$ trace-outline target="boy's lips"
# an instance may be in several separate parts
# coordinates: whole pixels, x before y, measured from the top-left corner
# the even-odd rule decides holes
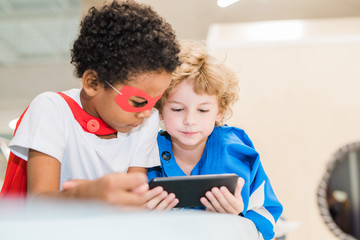
[[[187,136],[192,136],[196,134],[198,132],[183,132],[183,134],[185,134]]]

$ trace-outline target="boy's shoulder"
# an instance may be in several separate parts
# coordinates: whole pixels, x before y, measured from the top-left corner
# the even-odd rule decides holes
[[[45,116],[49,117],[50,116],[55,116],[59,117],[59,114],[68,112],[68,105],[61,95],[60,95],[56,92],[46,91],[48,92],[45,92],[41,93],[34,98],[29,105],[26,111],[26,115],[34,117],[39,116],[45,117]],[[62,93],[64,93],[73,98],[72,94],[68,94],[69,90]],[[70,90],[70,91],[74,96],[75,92],[75,91]],[[77,88],[78,92],[79,94],[79,88],[78,90]]]
[[[41,99],[51,99],[55,97],[57,95],[58,95],[56,92],[48,91],[44,92],[43,92],[37,95],[34,99],[34,100]]]
[[[48,91],[46,92],[41,93],[38,95],[31,101],[30,108],[37,107],[41,107],[52,106],[58,102],[59,102],[59,97],[60,97],[57,93]]]
[[[211,140],[220,141],[224,144],[233,143],[238,142],[248,146],[253,147],[253,146],[252,142],[247,134],[243,129],[236,127],[225,125],[223,126],[216,126],[213,131],[211,135]]]
[[[38,95],[32,100],[31,105],[37,104],[43,105],[47,104],[62,103],[62,101],[58,101],[63,98],[56,92],[48,91],[44,92],[43,92]],[[79,92],[81,90],[77,89],[73,89],[63,92],[64,93],[74,99]]]

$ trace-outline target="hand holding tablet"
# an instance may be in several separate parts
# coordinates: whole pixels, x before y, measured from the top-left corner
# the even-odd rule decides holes
[[[151,189],[158,186],[162,186],[164,190],[170,193],[174,193],[179,200],[177,208],[184,207],[194,207],[203,206],[200,201],[200,198],[205,196],[206,192],[211,190],[214,187],[218,187],[225,186],[230,192],[234,194],[238,179],[238,176],[235,174],[215,174],[213,175],[203,175],[189,176],[167,177],[160,177],[152,179],[149,183],[150,190]]]

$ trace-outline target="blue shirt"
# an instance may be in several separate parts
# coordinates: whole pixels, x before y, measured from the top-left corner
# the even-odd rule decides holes
[[[258,230],[263,236],[265,240],[274,238],[274,226],[282,212],[282,206],[275,195],[268,178],[261,164],[259,155],[246,133],[241,129],[234,127],[223,126],[221,127],[216,127],[208,138],[204,152],[201,158],[191,172],[191,175],[234,173],[246,180],[241,193],[244,204],[244,208],[243,215],[254,222]],[[164,130],[158,134],[158,143],[161,162],[161,166],[148,169],[148,176],[149,180],[158,177],[183,176],[186,175],[177,164],[172,151],[171,138]]]

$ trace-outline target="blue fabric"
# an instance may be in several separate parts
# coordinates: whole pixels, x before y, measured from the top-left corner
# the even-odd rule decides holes
[[[266,174],[260,161],[260,157],[246,133],[241,129],[234,127],[225,126],[219,127],[215,127],[212,133],[208,138],[205,150],[200,160],[191,172],[191,175],[234,173],[246,180],[241,193],[244,204],[244,210],[242,213],[245,217],[253,221],[265,240],[274,238],[274,225],[282,213],[282,206],[276,197]],[[159,152],[161,160],[161,166],[148,169],[148,175],[149,181],[156,177],[184,176],[186,175],[177,164],[172,151],[171,142],[171,138],[166,132],[162,131],[158,135]],[[167,152],[171,154],[163,154]]]

